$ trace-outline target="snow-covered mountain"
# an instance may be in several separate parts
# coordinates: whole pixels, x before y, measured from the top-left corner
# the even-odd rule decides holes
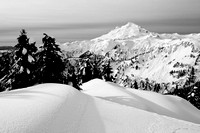
[[[94,39],[86,41],[78,41],[61,45],[61,48],[69,53],[74,56],[78,56],[88,50],[97,54],[105,55],[113,61],[113,67],[115,71],[115,76],[119,79],[127,78],[134,79],[145,79],[147,78],[158,83],[177,83],[181,84],[185,82],[188,76],[192,69],[196,69],[195,70],[196,77],[200,77],[199,73],[200,69],[199,63],[200,59],[200,55],[199,51],[200,47],[200,34],[196,34],[180,35],[176,33],[172,34],[160,34],[149,31],[133,23],[129,23],[121,27],[117,27],[113,30],[106,34]]]
[[[113,30],[108,33],[109,34],[102,35],[102,36],[95,39],[93,40],[108,40],[113,39],[111,40],[118,39],[127,39],[132,37],[136,37],[148,35],[149,33],[150,32],[145,29],[135,24],[128,22],[130,23],[128,23],[125,25],[121,27],[117,27]]]
[[[9,92],[4,92],[0,94],[0,132],[3,133],[118,133],[185,133],[200,133],[200,111],[194,107],[188,102],[176,96],[165,96],[156,93],[138,90],[126,89],[115,84],[106,82],[96,79],[83,85],[83,93],[68,85],[54,84],[43,84],[18,90],[14,90]]]

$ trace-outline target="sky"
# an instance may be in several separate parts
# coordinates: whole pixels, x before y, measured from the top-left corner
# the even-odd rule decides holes
[[[16,38],[19,36],[21,29],[26,29],[31,41],[35,41],[41,44],[41,40],[43,32],[55,37],[58,42],[64,42],[78,40],[92,39],[108,32],[117,26],[122,26],[128,22],[132,22],[146,28],[147,30],[162,33],[174,33],[174,32],[182,34],[193,33],[200,33],[200,0],[0,0],[0,45],[15,45],[17,42]]]

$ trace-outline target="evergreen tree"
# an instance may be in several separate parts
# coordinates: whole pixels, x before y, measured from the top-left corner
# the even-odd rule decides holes
[[[195,83],[196,78],[195,74],[195,70],[194,67],[192,67],[189,74],[188,73],[188,78],[186,80],[185,85],[188,86],[189,86]]]
[[[1,69],[0,75],[0,79],[4,77],[6,75],[10,73],[10,70],[12,66],[14,61],[13,58],[13,52],[4,52],[6,53],[2,53],[2,55],[0,57],[0,71]]]
[[[103,77],[102,72],[103,70],[101,68],[102,59],[96,55],[95,54],[93,61],[92,65],[93,63],[93,79],[97,78],[102,79]]]
[[[106,81],[113,81],[112,72],[113,74],[112,68],[110,64],[110,61],[109,61],[104,65],[103,66],[103,76]]]
[[[10,82],[8,82],[10,77],[9,74],[10,76],[12,69],[11,71],[14,61],[13,56],[14,58],[14,51],[10,51],[12,52],[8,52],[2,53],[2,54],[0,58],[0,71],[1,69],[0,76],[0,92],[5,90],[11,86]]]
[[[187,100],[191,103],[196,107],[199,109],[200,109],[200,88],[199,88],[196,86],[192,86],[191,85],[192,89],[190,87],[190,90],[188,94],[187,95],[187,99],[185,100]],[[199,82],[195,83],[198,84],[199,84]]]
[[[145,80],[145,85],[144,90],[150,90],[150,86],[149,79],[147,77]]]
[[[142,80],[140,80],[140,89],[143,90],[144,90],[145,86],[145,82]]]
[[[82,80],[84,82],[82,83],[87,82],[92,79],[93,75],[93,67],[90,61],[90,59],[86,59],[84,63],[84,67],[83,72],[84,70],[83,75],[82,79],[83,78]]]
[[[134,88],[137,89],[139,88],[136,80],[134,82]]]
[[[160,84],[159,83],[155,83],[154,87],[154,91],[157,92],[161,91],[160,90]]]
[[[64,75],[65,65],[61,55],[62,55],[61,48],[60,50],[59,45],[56,44],[55,38],[53,38],[44,33],[44,37],[42,40],[43,44],[44,45],[40,47],[41,49],[39,53],[38,51],[37,58],[37,64],[38,68],[37,71],[38,83],[63,83],[65,79]]]
[[[16,89],[30,86],[34,84],[33,80],[34,76],[34,67],[35,59],[34,57],[37,50],[37,47],[35,46],[35,42],[33,43],[29,43],[29,39],[25,30],[22,30],[20,35],[17,39],[19,44],[15,45],[15,52],[14,56],[15,62],[12,68],[11,73],[9,77],[10,79],[11,77],[11,89]]]

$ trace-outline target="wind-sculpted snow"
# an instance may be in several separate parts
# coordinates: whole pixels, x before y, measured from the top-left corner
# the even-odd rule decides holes
[[[163,95],[156,93],[148,91],[146,91],[131,89],[122,87],[110,82],[106,82],[99,79],[95,79],[83,84],[82,88],[84,93],[101,98],[106,100],[136,108],[144,110],[162,115],[164,115],[175,118],[192,122],[200,124],[200,111],[188,102],[180,97],[167,95]]]
[[[182,132],[195,133],[200,133],[200,125],[189,122],[176,119],[141,110],[137,108],[129,106],[125,104],[120,105],[120,104],[108,101],[84,94],[78,91],[72,87],[66,85],[54,84],[44,84],[13,91],[5,92],[0,94],[0,133],[118,133],[162,133],[174,133]],[[117,86],[111,85],[117,90],[119,90]],[[103,82],[98,81],[100,85]],[[109,90],[108,93],[112,94]],[[124,95],[122,92],[122,96]]]

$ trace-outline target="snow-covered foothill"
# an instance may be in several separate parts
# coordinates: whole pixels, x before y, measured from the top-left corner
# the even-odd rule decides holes
[[[8,92],[0,93],[0,132],[3,133],[134,133],[168,133],[172,132],[181,133],[200,133],[200,125],[190,122],[180,120],[156,114],[156,113],[149,112],[129,106],[123,105],[98,98],[82,93],[78,91],[72,87],[66,85],[54,84],[43,84],[21,89]],[[116,91],[119,90],[117,86],[112,85],[114,89],[116,86]],[[103,87],[106,87],[103,83],[102,88]],[[109,90],[108,93],[112,94]],[[96,81],[98,82],[102,83],[101,81]]]

